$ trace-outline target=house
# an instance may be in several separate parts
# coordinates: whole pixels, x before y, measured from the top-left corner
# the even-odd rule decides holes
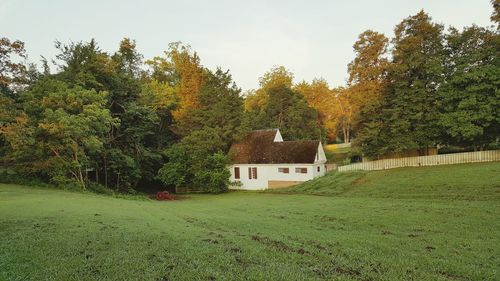
[[[230,153],[231,163],[230,167],[231,175],[231,180],[240,184],[231,186],[232,189],[255,190],[259,190],[286,187],[324,175],[326,170],[326,157],[322,145],[320,141],[284,141],[280,133],[279,129],[271,129],[267,130],[258,130],[248,133],[245,139],[240,142],[233,144],[230,149]]]

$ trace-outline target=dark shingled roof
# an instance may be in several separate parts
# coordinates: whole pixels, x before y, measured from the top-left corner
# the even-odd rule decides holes
[[[250,132],[243,141],[233,144],[230,149],[230,155],[233,164],[279,164],[310,163],[314,163],[317,151],[319,145],[319,141],[293,141],[273,142],[278,129],[273,129],[271,130],[259,130]]]

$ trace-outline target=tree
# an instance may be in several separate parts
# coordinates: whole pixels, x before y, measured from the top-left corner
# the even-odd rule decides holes
[[[321,137],[321,128],[318,128],[316,121],[317,119],[317,112],[309,106],[302,95],[285,86],[279,86],[268,89],[268,93],[269,99],[267,104],[263,111],[267,120],[263,123],[257,124],[257,128],[279,128],[284,138],[291,140],[318,139]]]
[[[367,30],[359,35],[358,39],[353,46],[356,55],[353,61],[349,63],[348,68],[349,76],[347,94],[344,103],[349,102],[352,109],[352,129],[356,132],[360,131],[365,126],[366,118],[370,118],[373,113],[373,108],[380,98],[388,65],[387,53],[388,41],[385,35],[371,30]]]
[[[326,138],[335,139],[338,125],[338,116],[335,111],[336,107],[336,100],[335,93],[329,87],[328,83],[323,79],[314,79],[310,84],[304,81],[295,86],[294,89],[303,95],[309,105],[317,111],[317,126],[321,131],[323,127],[326,131]],[[322,135],[319,139],[325,139]]]
[[[394,48],[392,52],[392,61],[388,69],[387,78],[387,84],[383,90],[381,100],[373,111],[375,114],[366,121],[366,129],[359,133],[357,143],[366,154],[373,157],[388,152],[401,152],[406,150],[424,148],[434,145],[438,142],[439,136],[438,120],[439,98],[437,92],[443,81],[444,62],[443,35],[443,26],[431,22],[431,18],[423,11],[418,13],[403,20],[395,29]]]
[[[189,135],[185,137],[178,143],[173,145],[165,151],[168,160],[159,171],[157,176],[164,184],[173,185],[177,187],[184,186],[194,187],[204,191],[215,193],[226,191],[228,189],[230,173],[227,169],[227,157],[223,152],[224,148],[224,144],[217,129],[205,127],[204,129],[194,131]]]
[[[92,156],[98,155],[103,148],[103,141],[110,127],[118,121],[112,118],[109,111],[105,107],[106,102],[105,93],[98,93],[92,90],[85,90],[78,86],[71,87],[62,82],[50,79],[42,79],[35,85],[33,89],[23,94],[21,98],[23,102],[23,113],[18,116],[14,122],[2,127],[2,132],[10,146],[10,151],[6,159],[22,170],[36,174],[46,175],[56,184],[67,184],[69,179],[85,190],[86,185],[84,175],[85,169],[95,167]]]
[[[248,130],[272,128],[280,128],[284,137],[292,140],[297,139],[320,139],[322,127],[318,125],[317,120],[318,114],[315,109],[310,107],[302,94],[292,89],[293,83],[293,74],[283,66],[277,66],[264,74],[259,80],[260,84],[260,88],[256,90],[254,94],[245,96],[245,111],[242,123],[242,127]]]
[[[0,39],[0,93],[4,93],[6,95],[19,90],[27,83],[28,77],[28,69],[25,64],[21,61],[27,58],[25,49],[24,48],[24,43],[18,40],[14,41],[10,41],[8,38],[2,37]]]
[[[271,88],[278,87],[282,87],[280,86],[291,88],[293,84],[293,80],[294,76],[290,71],[283,66],[275,66],[259,78],[259,83],[260,87],[254,92],[248,94],[245,100],[245,110],[248,111],[260,110],[265,107],[269,99],[268,93]]]
[[[55,56],[59,62],[58,64],[59,72],[55,76],[59,79],[71,85],[80,86],[86,89],[93,89],[97,91],[106,91],[112,88],[112,78],[114,71],[114,64],[108,54],[102,51],[97,45],[96,41],[93,39],[87,43],[81,42],[66,44],[56,41],[55,47],[59,50],[59,54]],[[111,97],[114,93],[108,92]]]
[[[187,112],[187,118],[182,121],[178,122],[178,126],[184,127],[186,131],[192,132],[206,128],[211,128],[216,129],[224,145],[223,151],[227,152],[231,144],[237,136],[241,134],[241,122],[243,111],[243,100],[240,95],[241,90],[237,87],[228,71],[224,71],[218,69],[214,72],[206,70],[205,78],[198,96],[199,106]]]
[[[473,146],[481,148],[497,141],[500,133],[500,93],[499,89],[500,81],[500,58],[499,37],[494,31],[476,26],[466,27],[461,33],[455,29],[450,29],[450,34],[446,36],[447,42],[446,49],[447,53],[446,74],[446,83],[440,88],[441,106],[439,123],[443,133],[442,138],[442,143],[465,146]]]
[[[226,167],[228,163],[226,155],[231,144],[241,131],[241,122],[243,111],[243,101],[240,95],[240,89],[236,87],[228,71],[217,70],[213,72],[206,70],[206,74],[198,95],[198,106],[185,111],[185,118],[178,120],[177,125],[183,127],[188,134],[182,138],[180,142],[172,146],[165,151],[167,161],[159,171],[157,178],[167,185],[196,187],[206,191],[215,193],[227,190],[229,183],[230,174]]]
[[[201,66],[200,59],[196,52],[192,52],[191,47],[183,45],[180,42],[170,43],[168,51],[164,52],[165,57],[156,57],[146,62],[152,69],[152,78],[159,82],[165,82],[174,87],[174,92],[177,100],[176,109],[171,113],[176,123],[184,123],[189,122],[189,111],[198,107],[199,103],[198,97],[200,89],[202,85],[205,69]],[[190,133],[181,126],[175,126],[175,131],[179,134],[184,136]]]
[[[493,11],[490,19],[491,19],[492,22],[497,23],[497,29],[499,29],[500,27],[500,0],[492,0],[490,1],[493,7]]]
[[[136,48],[136,44],[135,40],[132,40],[128,38],[124,38],[120,43],[118,51],[112,56],[112,60],[116,63],[116,67],[118,68],[120,72],[124,73],[132,77],[139,77],[142,72],[140,68],[142,62],[143,56],[137,52]]]
[[[333,108],[333,113],[336,117],[337,123],[337,127],[341,130],[343,138],[344,143],[349,143],[351,139],[351,133],[353,125],[354,113],[352,99],[351,89],[350,89],[340,87],[334,90],[336,99]]]

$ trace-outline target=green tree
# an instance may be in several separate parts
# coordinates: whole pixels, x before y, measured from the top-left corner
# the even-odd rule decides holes
[[[446,37],[447,41],[446,82],[440,89],[441,103],[441,113],[439,121],[443,133],[442,142],[446,144],[481,147],[497,142],[500,134],[500,116],[499,112],[500,104],[500,52],[499,35],[491,30],[476,26],[466,27],[462,32],[452,28],[450,32]]]
[[[98,165],[99,173],[104,175],[99,180],[106,186],[112,186],[124,190],[128,190],[140,184],[150,184],[163,162],[161,151],[173,141],[174,137],[169,127],[172,125],[171,111],[176,107],[169,99],[169,89],[176,87],[164,82],[160,82],[149,77],[142,69],[142,56],[137,52],[135,41],[125,38],[120,43],[118,50],[112,55],[102,52],[94,40],[86,43],[82,42],[65,45],[59,43],[55,46],[61,51],[57,57],[61,62],[59,66],[60,70],[55,77],[72,85],[78,85],[86,89],[107,92],[107,108],[111,111],[112,116],[120,120],[119,125],[111,127],[104,144]]]
[[[284,138],[290,140],[316,139],[320,139],[322,128],[318,127],[317,120],[318,112],[308,105],[304,97],[290,88],[285,86],[279,86],[268,89],[269,99],[265,108],[264,111],[267,122],[256,124],[258,128],[279,128],[282,133]]]
[[[368,156],[375,156],[390,152],[400,152],[411,149],[417,149],[435,145],[439,139],[438,117],[439,113],[439,99],[437,91],[443,82],[444,63],[445,55],[443,45],[443,26],[432,22],[430,16],[421,10],[420,12],[403,20],[395,29],[395,37],[392,41],[394,47],[392,53],[392,62],[388,68],[387,79],[387,84],[383,89],[381,101],[375,104],[378,107],[373,109],[373,115],[366,120],[366,128],[359,133],[356,142]]]
[[[27,58],[23,42],[18,40],[14,41],[10,41],[8,38],[0,37],[0,94],[8,95],[21,89],[28,81],[28,69],[25,63],[21,62]]]
[[[173,145],[165,151],[168,160],[159,171],[157,178],[167,185],[172,185],[177,187],[184,186],[194,187],[207,192],[217,193],[227,191],[229,183],[230,173],[227,169],[227,157],[224,153],[225,146],[221,138],[217,129],[205,127],[204,129],[194,131],[189,135],[185,137],[178,143]]]
[[[109,110],[105,108],[106,100],[106,93],[98,93],[92,90],[85,90],[78,86],[71,87],[63,82],[46,78],[41,80],[29,91],[22,94],[23,108],[23,113],[17,117],[15,122],[3,127],[2,132],[10,146],[10,150],[7,159],[22,171],[37,175],[45,175],[58,184],[68,183],[68,179],[85,189],[86,185],[84,175],[85,169],[94,168],[95,164],[91,157],[98,154],[103,150],[103,141],[111,126],[115,125],[117,121],[111,117]]]
[[[157,178],[167,185],[196,187],[209,192],[221,192],[228,189],[230,174],[226,167],[228,163],[225,155],[228,151],[230,145],[241,132],[241,122],[243,111],[243,101],[240,95],[240,89],[236,87],[229,73],[218,69],[214,72],[206,71],[205,78],[198,94],[198,106],[185,112],[185,118],[177,121],[177,126],[184,127],[188,135],[184,136],[179,143],[173,145],[165,151],[167,161],[159,171]]]
[[[500,27],[500,0],[492,0],[490,1],[493,7],[493,11],[490,20],[491,18],[491,21],[497,24],[497,29],[499,29]]]
[[[205,75],[205,79],[200,90],[198,98],[199,102],[199,106],[188,112],[189,117],[182,122],[178,122],[179,126],[185,127],[187,131],[191,132],[208,128],[216,129],[224,145],[223,151],[227,152],[231,144],[236,137],[241,134],[241,122],[243,111],[243,100],[240,94],[241,91],[232,80],[232,78],[228,71],[224,71],[218,69],[214,72],[207,71]]]

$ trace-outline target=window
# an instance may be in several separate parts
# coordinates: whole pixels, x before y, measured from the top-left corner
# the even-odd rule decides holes
[[[236,179],[240,179],[240,169],[239,167],[235,167],[234,170],[234,178]]]
[[[289,171],[289,168],[278,168],[278,172],[281,173],[287,173],[288,175]]]
[[[320,166],[317,167],[317,172],[320,172]]]
[[[255,167],[249,167],[248,169],[248,173],[249,179],[257,179],[257,168]]]
[[[295,168],[295,173],[300,173],[307,174],[307,168]]]

